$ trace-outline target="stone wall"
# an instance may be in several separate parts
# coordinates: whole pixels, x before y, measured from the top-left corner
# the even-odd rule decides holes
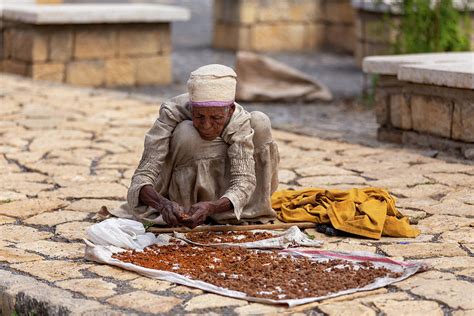
[[[316,50],[324,46],[328,46],[333,49],[352,53],[355,41],[354,25],[354,11],[349,0],[281,0],[277,1],[263,0],[214,0],[214,32],[213,47],[236,50],[269,51],[293,51]]]
[[[3,71],[30,77],[34,79],[62,82],[78,85],[95,87],[104,86],[120,86],[166,84],[172,82],[170,23],[141,24],[55,25],[43,26],[8,22],[4,22],[3,51]]]
[[[463,153],[474,150],[474,90],[468,89],[460,89],[423,84],[419,84],[399,81],[396,76],[382,75],[377,81],[375,100],[375,108],[377,120],[380,126],[378,132],[379,140],[399,143],[421,145],[443,150],[452,150]]]

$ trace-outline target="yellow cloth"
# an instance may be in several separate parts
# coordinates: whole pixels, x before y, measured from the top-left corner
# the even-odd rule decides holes
[[[417,237],[421,232],[409,224],[408,218],[403,216],[395,207],[395,199],[385,190],[377,188],[367,188],[344,190],[328,190],[316,188],[309,188],[301,190],[286,190],[275,192],[272,196],[272,208],[276,210],[281,221],[288,222],[297,222],[308,221],[323,224],[331,223],[335,228],[346,232],[375,239],[379,239],[383,235],[395,237]]]

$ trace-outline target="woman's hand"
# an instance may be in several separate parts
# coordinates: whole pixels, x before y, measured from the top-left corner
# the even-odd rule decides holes
[[[185,218],[182,218],[182,223],[190,228],[194,228],[204,223],[207,217],[213,214],[218,213],[229,211],[233,209],[233,205],[228,198],[222,198],[216,201],[199,202],[191,206]]]
[[[161,208],[160,212],[165,222],[171,226],[180,226],[181,219],[183,215],[185,212],[183,208],[178,204],[164,198],[163,199],[160,203]]]
[[[180,224],[180,220],[182,216],[185,212],[183,208],[178,204],[165,198],[157,193],[155,189],[151,185],[147,185],[142,187],[139,194],[139,198],[141,202],[155,209],[162,215],[163,219],[168,225],[173,226],[177,226]]]
[[[183,223],[188,227],[190,228],[194,228],[204,223],[204,222],[208,216],[212,214],[215,210],[215,206],[210,202],[199,202],[193,205],[192,205],[188,212],[189,218],[185,219],[183,219]]]

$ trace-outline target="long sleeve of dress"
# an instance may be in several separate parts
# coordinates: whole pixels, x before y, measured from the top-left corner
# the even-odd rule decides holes
[[[250,120],[246,120],[240,127],[238,131],[234,133],[230,136],[229,146],[227,152],[230,162],[230,185],[222,197],[227,197],[233,204],[235,216],[239,220],[242,213],[243,209],[248,202],[255,189],[256,184],[255,167],[255,163],[253,155],[254,150],[253,141],[254,132],[250,125]]]
[[[133,209],[140,205],[139,196],[140,191],[143,186],[148,185],[155,186],[162,167],[169,150],[170,138],[178,123],[185,119],[184,115],[179,115],[179,112],[173,111],[165,104],[161,105],[159,116],[152,127],[145,136],[144,149],[140,162],[132,178],[131,184],[128,191],[127,200],[130,208]]]

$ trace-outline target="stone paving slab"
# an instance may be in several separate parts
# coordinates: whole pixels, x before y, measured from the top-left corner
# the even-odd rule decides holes
[[[205,313],[246,315],[259,313],[276,314],[284,312],[311,315],[325,313],[330,315],[353,314],[378,315],[409,314],[412,310],[435,315],[445,314],[468,315],[474,310],[472,303],[474,258],[474,239],[472,234],[474,223],[474,167],[472,162],[452,157],[432,158],[423,150],[408,149],[382,143],[376,147],[300,135],[277,130],[272,131],[281,151],[280,188],[321,185],[331,189],[383,185],[398,198],[398,206],[424,233],[415,239],[385,237],[376,241],[365,239],[324,236],[311,229],[306,232],[325,242],[324,248],[345,251],[360,250],[387,255],[399,259],[414,259],[428,262],[433,269],[383,289],[345,296],[293,308],[269,306],[231,299],[162,281],[148,279],[133,273],[86,261],[82,258],[84,230],[95,222],[92,217],[102,205],[113,208],[123,202],[128,184],[141,153],[144,135],[157,116],[159,100],[137,99],[124,93],[76,88],[30,81],[18,77],[1,75],[0,82],[0,288],[2,315],[9,315],[13,312],[57,315],[62,314],[200,314]]]

